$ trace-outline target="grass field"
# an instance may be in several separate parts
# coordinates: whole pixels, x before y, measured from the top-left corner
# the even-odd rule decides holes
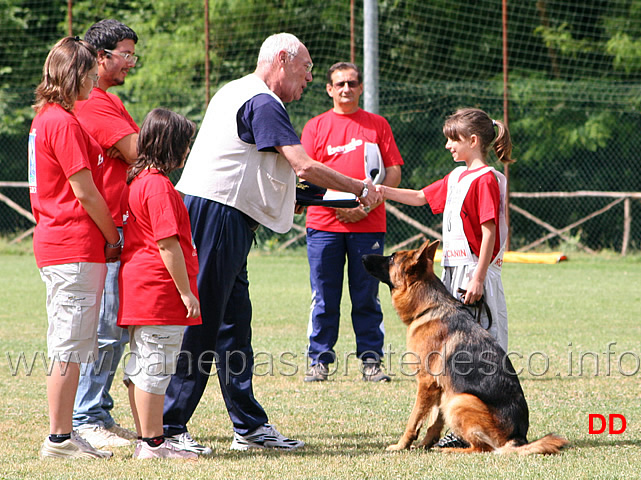
[[[251,254],[249,270],[254,311],[254,347],[256,355],[255,393],[280,431],[306,442],[305,448],[295,453],[263,452],[232,453],[229,448],[233,432],[214,377],[190,425],[192,435],[215,450],[213,456],[188,464],[174,461],[142,462],[131,460],[133,446],[115,449],[114,458],[106,461],[42,461],[37,454],[48,429],[45,390],[45,370],[38,352],[45,352],[46,322],[43,285],[31,255],[0,254],[0,478],[5,479],[158,479],[409,479],[413,478],[470,479],[606,479],[641,478],[641,392],[639,359],[641,355],[641,258],[571,256],[569,261],[554,265],[505,264],[503,276],[510,318],[510,348],[530,409],[530,440],[553,431],[568,437],[572,445],[559,456],[446,455],[416,450],[393,454],[385,451],[402,433],[414,399],[415,383],[401,363],[405,340],[404,328],[391,307],[388,289],[381,286],[380,295],[386,317],[386,366],[395,379],[387,385],[361,383],[354,355],[354,339],[349,320],[349,304],[344,297],[344,318],[337,350],[339,359],[337,379],[320,384],[304,384],[306,329],[310,294],[306,261],[302,252],[284,255]],[[624,414],[628,424],[624,433],[617,435],[588,433],[588,414]],[[116,403],[114,415],[123,426],[133,428],[124,386],[116,381],[112,390]],[[32,372],[16,361],[22,352],[29,364],[36,358]]]

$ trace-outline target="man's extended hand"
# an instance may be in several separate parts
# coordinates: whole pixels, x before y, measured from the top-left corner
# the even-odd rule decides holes
[[[367,195],[364,197],[359,197],[360,203],[365,207],[370,206],[370,207],[383,201],[383,197],[381,193],[377,191],[375,186],[369,178],[363,181],[367,187],[368,191]]]

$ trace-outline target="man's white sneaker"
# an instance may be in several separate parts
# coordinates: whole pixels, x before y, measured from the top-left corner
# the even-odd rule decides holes
[[[184,432],[182,433],[167,437],[166,436],[166,440],[170,442],[177,450],[181,450],[198,454],[199,455],[210,455],[213,453],[212,449],[206,446],[199,444],[190,436],[189,432]]]
[[[71,438],[60,443],[51,442],[47,436],[41,448],[40,452],[41,458],[109,458],[113,455],[112,452],[96,449],[76,433],[76,431],[72,431]]]
[[[157,447],[152,447],[143,441],[139,443],[140,448],[137,447],[134,453],[134,458],[141,459],[168,458],[172,459],[193,460],[198,460],[198,454],[184,450],[178,450],[172,443],[167,440],[165,440],[162,444]]]
[[[95,448],[127,446],[131,444],[130,440],[119,435],[113,429],[115,426],[110,429],[106,429],[103,425],[92,424],[78,429],[77,431],[80,436]],[[126,430],[121,427],[117,427],[121,430]]]
[[[245,451],[253,448],[268,449],[295,450],[305,445],[304,442],[297,440],[287,438],[280,433],[270,424],[266,424],[245,435],[241,435],[235,432],[233,441],[230,448],[232,450]]]

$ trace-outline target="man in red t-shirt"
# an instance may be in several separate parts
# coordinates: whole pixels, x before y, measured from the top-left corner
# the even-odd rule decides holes
[[[312,294],[312,308],[308,327],[309,343],[308,353],[312,365],[305,377],[304,381],[325,381],[330,373],[328,365],[335,361],[336,355],[333,349],[338,337],[341,297],[343,286],[343,273],[346,256],[348,261],[349,292],[352,304],[352,322],[356,338],[357,355],[363,363],[363,379],[369,381],[389,381],[390,377],[381,370],[384,338],[383,316],[378,298],[379,281],[367,274],[360,258],[366,254],[383,254],[386,226],[386,212],[382,202],[371,207],[337,208],[310,206],[307,210],[307,244]],[[395,187],[400,183],[402,159],[387,120],[381,116],[364,111],[359,106],[359,99],[363,92],[362,77],[357,65],[340,61],[328,70],[326,90],[333,101],[333,108],[309,121],[303,130],[301,141],[309,156],[343,174],[354,178],[365,179],[364,151],[368,144],[378,145],[385,170],[383,184]]]
[[[115,20],[102,20],[90,27],[85,35],[85,40],[96,48],[98,55],[98,85],[93,90],[88,100],[75,103],[75,114],[82,125],[102,147],[105,153],[103,185],[105,198],[117,227],[122,235],[122,216],[120,206],[120,198],[125,185],[128,166],[137,159],[136,145],[139,128],[117,96],[107,92],[109,88],[123,84],[130,69],[136,65],[135,47],[138,37],[132,29]],[[98,327],[99,354],[97,361],[81,376],[74,405],[73,426],[95,448],[126,445],[136,438],[135,433],[120,427],[109,414],[114,405],[109,391],[128,339],[127,330],[117,326],[118,304],[118,276],[121,262],[108,263],[108,267]]]

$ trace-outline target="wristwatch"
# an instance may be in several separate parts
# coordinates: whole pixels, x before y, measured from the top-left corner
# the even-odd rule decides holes
[[[122,234],[121,236],[120,234],[118,242],[115,244],[111,244],[107,242],[106,245],[107,248],[113,249],[122,247],[124,243]]]
[[[360,195],[359,194],[359,198],[365,198],[368,194],[368,189],[367,185],[365,181],[363,181],[363,188]]]

